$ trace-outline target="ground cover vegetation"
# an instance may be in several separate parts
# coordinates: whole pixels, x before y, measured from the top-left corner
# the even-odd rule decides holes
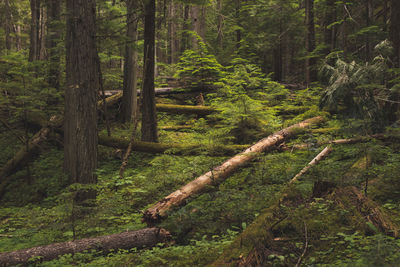
[[[24,0],[16,1],[2,0],[0,8],[0,265],[63,266],[397,266],[400,259],[400,134],[399,130],[400,94],[400,2],[395,0],[336,1],[332,0],[267,0],[253,1],[231,0],[126,0],[122,1],[88,0]],[[132,244],[114,236],[125,233],[141,237]],[[81,242],[82,250],[69,250],[66,241]],[[103,237],[90,245],[87,238]]]

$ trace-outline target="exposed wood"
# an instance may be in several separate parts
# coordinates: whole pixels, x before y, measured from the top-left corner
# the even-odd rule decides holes
[[[164,229],[158,228],[147,228],[135,231],[129,231],[121,233],[97,237],[59,243],[50,244],[45,246],[41,246],[9,252],[0,253],[0,266],[13,266],[19,264],[28,264],[28,260],[30,264],[56,259],[60,255],[77,253],[95,249],[107,252],[114,250],[123,249],[127,250],[134,248],[152,247],[158,244],[167,242],[170,238],[169,232]],[[33,260],[29,260],[33,257],[37,257],[37,261]]]
[[[201,192],[208,186],[223,181],[242,166],[255,158],[259,153],[264,152],[280,144],[286,139],[295,135],[300,131],[296,130],[300,128],[305,128],[323,121],[323,117],[315,117],[296,124],[277,132],[261,140],[241,153],[226,161],[219,166],[201,176],[167,196],[145,211],[144,218],[145,221],[150,224],[158,221],[163,217],[165,217],[168,211],[173,207],[183,205],[186,199]]]
[[[322,160],[332,151],[332,147],[331,146],[327,146],[311,161],[309,162],[307,166],[306,166],[297,174],[290,180],[289,184],[291,184],[295,182],[306,172],[313,166],[317,164]]]

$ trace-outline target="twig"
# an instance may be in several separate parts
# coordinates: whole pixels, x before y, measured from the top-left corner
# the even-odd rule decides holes
[[[303,252],[299,258],[296,265],[294,266],[297,267],[300,265],[300,264],[303,258],[307,251],[308,245],[308,241],[307,226],[305,222],[304,221],[305,237],[305,243]]]
[[[122,162],[119,173],[121,179],[122,177],[123,179],[123,174],[127,165],[129,156],[130,156],[135,138],[136,131],[138,123],[138,119],[137,116],[135,116],[133,125],[134,125],[132,132],[131,137],[127,150],[126,150],[122,160]]]

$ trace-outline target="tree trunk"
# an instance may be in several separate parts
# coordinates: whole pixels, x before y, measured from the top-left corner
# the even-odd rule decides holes
[[[336,0],[327,0],[325,13],[324,24],[324,42],[327,47],[326,52],[326,54],[328,54],[333,50],[336,48],[336,25],[332,25],[336,20],[336,6],[335,4]]]
[[[9,2],[9,0],[5,0],[5,22],[4,26],[5,34],[5,46],[7,50],[11,50],[12,46],[11,45],[11,35],[10,37],[11,31],[11,27],[12,23],[11,18],[11,10]]]
[[[181,42],[182,46],[181,44],[182,51],[181,49],[182,54],[186,49],[189,49],[189,36],[187,31],[189,30],[189,23],[190,25],[189,19],[190,7],[188,4],[184,4],[183,15],[183,26],[181,38],[182,38]]]
[[[393,48],[393,55],[392,59],[394,68],[400,68],[400,1],[398,0],[391,0],[391,8],[390,29],[390,33],[389,33]]]
[[[306,60],[306,82],[308,86],[312,83],[310,82],[316,81],[317,75],[317,73],[315,67],[316,61],[315,57],[312,56],[312,53],[315,49],[315,36],[314,13],[314,0],[305,0],[305,4],[306,26],[307,30],[306,43],[306,53],[307,51]]]
[[[368,27],[372,25],[373,21],[373,5],[372,0],[366,0],[365,5],[365,11],[366,15],[365,16],[366,22],[366,26]],[[371,60],[372,52],[372,45],[370,39],[370,34],[368,33],[366,33],[365,48],[365,61],[368,62]]]
[[[223,4],[223,0],[217,0],[217,13],[218,11],[217,18],[217,46],[219,49],[223,49],[223,17],[222,12]]]
[[[137,19],[137,11],[136,13],[138,7],[137,0],[127,0],[127,32],[126,34],[127,38],[127,42],[125,47],[126,51],[125,53],[124,68],[123,94],[122,101],[122,122],[132,122],[137,115],[137,102],[138,104],[137,95],[137,51],[135,47],[137,43],[138,33],[137,29],[138,25]]]
[[[50,86],[59,90],[60,86],[60,51],[58,47],[58,43],[60,42],[60,24],[61,2],[58,0],[47,0],[47,31],[48,29],[47,38],[47,46],[49,59],[48,80]]]
[[[178,4],[172,1],[169,3],[168,16],[168,30],[169,52],[169,62],[170,64],[174,64],[178,62],[179,41],[177,37],[177,17]]]
[[[144,34],[144,72],[143,83],[142,106],[142,126],[141,130],[142,134],[142,141],[158,142],[157,125],[157,118],[155,102],[154,77],[155,57],[154,55],[155,49],[155,0],[145,0],[145,11]]]
[[[120,249],[128,250],[132,248],[149,248],[155,246],[160,243],[164,243],[170,240],[170,236],[169,232],[161,228],[147,228],[135,231],[129,231],[117,234],[108,235],[99,237],[81,239],[80,240],[57,243],[9,252],[0,253],[0,266],[12,266],[20,264],[33,264],[56,259],[59,255],[81,253],[85,251],[96,250],[101,250],[107,252]],[[37,257],[37,260],[29,260],[33,257]]]
[[[193,35],[191,39],[192,45],[192,49],[194,50],[198,49],[198,38],[202,39],[203,38],[202,33],[202,26],[201,18],[202,20],[201,11],[201,7],[197,5],[194,5],[190,6],[190,12],[191,24],[192,28],[191,30],[197,34],[197,36]]]
[[[236,31],[236,48],[238,53],[241,46],[241,39],[242,39],[241,35],[242,35],[240,27],[241,27],[241,16],[240,12],[241,6],[241,0],[235,0],[235,13],[237,26],[239,27]]]
[[[97,93],[99,89],[98,57],[96,47],[95,0],[68,0],[67,5],[66,57],[66,78],[64,132],[64,170],[68,175],[71,183],[81,183],[85,184],[97,182],[97,178],[94,172],[97,166]]]
[[[147,223],[151,224],[158,221],[163,217],[165,217],[168,211],[173,207],[183,205],[187,198],[201,192],[208,186],[220,182],[224,180],[241,167],[243,166],[256,157],[258,153],[264,152],[283,142],[284,140],[297,134],[299,128],[305,128],[309,126],[323,121],[323,117],[315,117],[291,126],[267,137],[261,140],[241,153],[226,161],[221,165],[203,175],[172,193],[145,211],[144,219]]]
[[[29,61],[39,60],[40,58],[40,0],[30,0],[31,18],[30,40]]]

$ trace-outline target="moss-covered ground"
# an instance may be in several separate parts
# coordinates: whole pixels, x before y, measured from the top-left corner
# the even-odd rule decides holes
[[[186,205],[173,210],[159,226],[169,230],[174,239],[173,243],[143,250],[117,251],[107,254],[93,251],[72,255],[63,255],[59,259],[44,263],[43,266],[204,266],[208,264],[234,266],[294,266],[299,262],[300,266],[396,266],[400,260],[400,245],[395,230],[400,223],[400,162],[399,145],[392,139],[378,140],[372,139],[368,142],[333,146],[333,151],[328,157],[312,168],[293,187],[286,184],[325,147],[321,144],[330,140],[352,137],[356,133],[360,134],[360,122],[344,120],[327,115],[327,121],[316,130],[303,132],[285,144],[285,151],[276,150],[263,154],[222,183],[190,198]],[[74,186],[69,186],[62,172],[63,158],[62,147],[49,143],[42,146],[40,155],[14,175],[1,201],[0,216],[0,252],[8,251],[86,237],[103,235],[144,228],[142,213],[149,206],[183,185],[226,160],[230,156],[210,156],[205,153],[176,155],[170,151],[163,154],[132,153],[123,179],[119,178],[120,152],[108,147],[99,146],[98,180],[96,204],[82,211],[78,219],[73,216],[73,198]],[[242,118],[242,124],[232,125],[223,121],[242,112],[228,106],[221,106],[221,115],[208,116],[158,114],[159,126],[188,125],[193,127],[176,131],[159,130],[160,142],[212,145],[216,144],[253,143],[263,136],[296,122],[319,114],[315,91],[296,92],[297,96],[273,94],[275,88],[271,87],[270,95],[259,96],[270,112],[263,117],[268,127],[257,126],[257,108]],[[0,165],[4,164],[21,146],[18,135],[24,136],[23,129],[10,130],[0,126]],[[112,135],[118,137],[128,137],[133,127],[112,122]],[[354,192],[354,188],[374,202],[375,210],[361,205]],[[333,187],[319,196],[313,193],[314,185],[325,182]],[[387,227],[374,217],[377,208]],[[293,111],[278,116],[277,110],[286,109]],[[297,144],[308,144],[302,149],[291,149]],[[216,95],[206,98],[206,104],[215,99]],[[192,98],[179,100],[191,104]],[[293,110],[307,111],[298,115]],[[363,164],[359,162],[361,158],[367,159]],[[159,102],[171,102],[160,98]]]

